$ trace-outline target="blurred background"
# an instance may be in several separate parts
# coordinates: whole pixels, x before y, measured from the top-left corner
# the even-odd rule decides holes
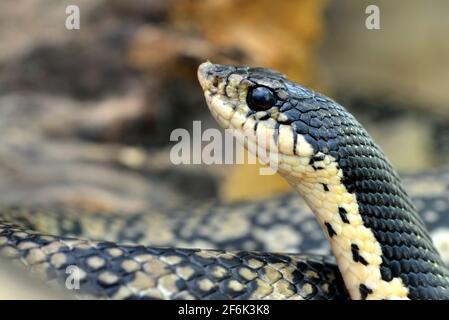
[[[145,210],[150,202],[189,199],[220,199],[227,201],[271,195],[289,189],[278,177],[259,176],[257,166],[195,165],[174,166],[169,161],[170,132],[177,127],[192,130],[192,120],[201,120],[203,129],[216,126],[206,107],[196,77],[196,66],[208,59],[217,63],[228,63],[270,67],[285,73],[292,79],[332,97],[352,111],[384,149],[396,167],[403,171],[415,171],[449,162],[449,43],[447,39],[449,1],[336,1],[298,0],[294,1],[198,0],[143,0],[75,1],[47,0],[19,1],[0,1],[0,201],[12,204],[56,203],[92,210],[125,211]],[[380,7],[380,30],[367,30],[365,9],[371,3]],[[80,30],[66,30],[66,6],[74,4],[80,8]]]

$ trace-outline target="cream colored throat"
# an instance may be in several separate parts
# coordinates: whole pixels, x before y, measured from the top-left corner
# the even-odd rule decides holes
[[[315,161],[296,171],[305,173],[296,177],[290,174],[284,175],[289,182],[304,198],[316,216],[330,243],[332,251],[336,258],[338,266],[350,296],[354,299],[407,299],[408,290],[400,278],[394,278],[389,282],[382,280],[381,275],[382,252],[380,243],[376,239],[372,231],[364,225],[355,194],[349,193],[341,180],[344,174],[333,157],[322,155],[322,161]]]

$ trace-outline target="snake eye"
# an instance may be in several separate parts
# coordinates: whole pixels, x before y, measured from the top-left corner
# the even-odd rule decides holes
[[[256,87],[250,89],[247,96],[247,100],[248,106],[252,109],[256,111],[263,111],[268,109],[275,105],[276,101],[275,94],[269,89],[265,87],[260,86]]]

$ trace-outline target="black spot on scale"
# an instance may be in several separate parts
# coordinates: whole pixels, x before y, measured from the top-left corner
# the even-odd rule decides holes
[[[336,233],[334,229],[332,228],[331,224],[330,224],[326,222],[325,225],[327,229],[327,231],[330,237],[334,236],[335,234],[336,236]]]
[[[347,213],[346,209],[345,209],[342,207],[337,208],[339,209],[339,214],[343,222],[348,224],[350,223],[347,217]]]
[[[323,154],[319,154],[321,155],[316,155],[312,156],[309,160],[309,165],[311,165],[314,170],[322,170],[325,168],[320,166],[315,165],[315,162],[323,161],[325,159],[325,155]]]
[[[324,191],[327,191],[325,192],[329,191],[328,185],[323,183],[322,183]]]
[[[258,124],[259,126],[259,121],[256,121],[254,125],[253,131],[254,130],[256,132],[257,132]]]
[[[315,162],[322,161],[325,159],[325,155],[323,154],[319,154],[321,155],[315,155],[311,157],[309,161],[309,165],[313,165]]]
[[[259,117],[259,120],[266,120],[270,118],[270,114],[269,113],[265,113],[263,116]]]
[[[359,289],[360,295],[361,293],[361,298],[362,300],[366,300],[367,296],[372,293],[373,293],[373,290],[366,286],[367,285],[361,284],[360,283]]]
[[[293,131],[295,130],[292,130],[293,138],[293,147],[292,154],[294,155],[296,150],[297,142],[297,134]]]
[[[355,262],[359,262],[364,265],[368,265],[368,263],[361,255],[360,257],[359,248],[356,244],[351,244],[351,249],[354,263]]]
[[[277,121],[274,128],[273,138],[276,146],[278,146],[279,136],[279,129],[280,125]]]

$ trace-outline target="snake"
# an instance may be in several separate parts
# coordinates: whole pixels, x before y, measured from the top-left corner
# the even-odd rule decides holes
[[[424,222],[394,169],[383,152],[357,120],[341,105],[327,97],[292,81],[282,74],[271,69],[215,64],[208,61],[198,67],[198,78],[208,107],[213,117],[222,128],[230,131],[249,151],[274,168],[294,189],[294,193],[255,203],[250,202],[227,205],[216,203],[191,203],[180,206],[154,207],[157,216],[140,213],[128,215],[90,214],[65,208],[0,207],[0,256],[9,263],[52,288],[57,288],[78,298],[125,299],[443,299],[449,298],[449,276],[447,267],[435,246]],[[275,243],[301,236],[301,228],[317,222],[321,229],[316,245],[328,244],[332,253],[317,254],[295,253],[295,244],[278,251]],[[283,227],[269,229],[274,220]],[[437,200],[447,204],[447,198],[443,196]],[[194,248],[202,243],[210,249]],[[313,214],[309,216],[305,203]]]

